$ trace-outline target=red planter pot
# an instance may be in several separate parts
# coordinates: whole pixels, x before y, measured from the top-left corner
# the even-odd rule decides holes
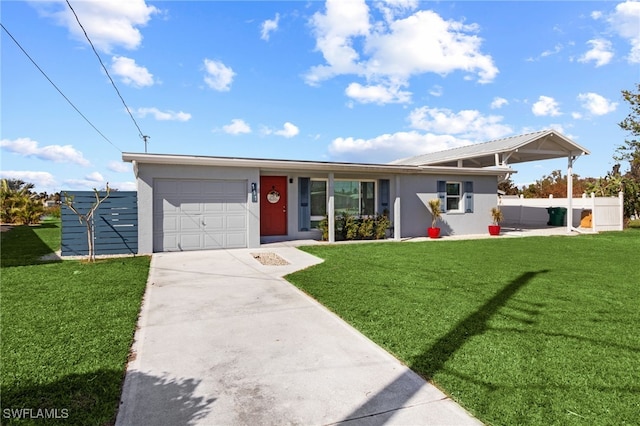
[[[500,231],[501,229],[500,225],[490,225],[488,226],[489,234],[493,236],[497,236],[500,235]]]
[[[427,231],[429,238],[439,238],[440,234],[440,228],[435,228],[429,227],[427,230]]]

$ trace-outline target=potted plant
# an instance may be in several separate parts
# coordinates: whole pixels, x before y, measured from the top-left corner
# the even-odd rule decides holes
[[[490,235],[495,236],[499,235],[501,228],[499,224],[505,219],[503,213],[499,207],[492,207],[491,212],[492,220],[493,224],[488,226]]]
[[[437,220],[441,218],[441,214],[442,214],[441,210],[440,199],[430,199],[428,203],[432,216],[432,222],[431,227],[427,229],[428,236],[431,238],[439,238],[440,232],[440,228],[436,227]]]

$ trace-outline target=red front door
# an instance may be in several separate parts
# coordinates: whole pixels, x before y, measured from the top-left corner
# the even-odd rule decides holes
[[[260,223],[262,236],[283,235],[287,234],[287,176],[261,176],[260,181]]]

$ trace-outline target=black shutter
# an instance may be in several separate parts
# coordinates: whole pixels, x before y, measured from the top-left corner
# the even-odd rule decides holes
[[[380,211],[377,213],[382,214],[386,209],[389,214],[390,210],[389,206],[390,200],[390,180],[386,179],[379,179],[379,199]]]
[[[309,231],[310,227],[310,178],[302,178],[302,177],[298,179],[299,185],[299,226],[299,231]]]
[[[440,201],[441,209],[442,212],[446,212],[446,181],[437,181],[437,187],[438,197]]]
[[[473,213],[474,206],[473,205],[473,181],[465,181],[464,183],[465,201],[465,213]]]

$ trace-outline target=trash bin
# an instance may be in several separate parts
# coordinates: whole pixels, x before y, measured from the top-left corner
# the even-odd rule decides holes
[[[592,226],[592,211],[593,210],[589,209],[588,210],[584,210],[581,212],[581,216],[580,227],[583,228],[591,228]]]
[[[546,225],[553,226],[564,226],[565,216],[568,209],[560,207],[558,208],[551,207],[547,209],[549,216],[549,220]]]

